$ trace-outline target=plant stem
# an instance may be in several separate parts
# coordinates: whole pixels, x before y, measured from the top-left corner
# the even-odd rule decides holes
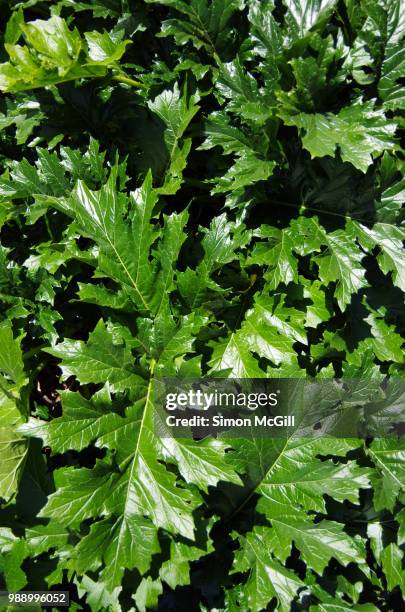
[[[144,88],[144,84],[139,81],[137,81],[125,75],[120,74],[112,75],[112,79],[116,81],[120,82],[139,88]]]
[[[55,240],[50,224],[48,216],[48,215],[47,211],[44,216],[46,226],[49,236],[54,243],[55,241]]]

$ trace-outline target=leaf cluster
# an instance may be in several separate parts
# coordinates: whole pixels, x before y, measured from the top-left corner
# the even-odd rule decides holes
[[[405,438],[396,438],[176,439],[155,432],[154,380],[161,377],[360,379],[359,400],[371,402],[376,412],[390,401],[403,410],[405,266],[401,132],[404,120],[404,15],[401,0],[85,0],[1,2],[0,128],[0,583],[5,590],[70,590],[73,610],[251,610],[399,610],[405,596],[403,553],[405,542]],[[376,391],[386,378],[386,395]]]

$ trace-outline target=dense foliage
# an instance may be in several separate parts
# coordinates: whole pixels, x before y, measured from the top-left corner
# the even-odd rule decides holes
[[[73,598],[70,610],[279,610],[398,610],[405,595],[402,548],[405,543],[405,438],[353,439],[314,438],[277,440],[161,439],[153,430],[152,377],[346,377],[370,380],[363,393],[376,394],[375,385],[388,375],[393,385],[405,374],[403,349],[405,270],[401,172],[405,163],[399,141],[405,106],[403,33],[405,19],[401,0],[74,0],[1,1],[0,191],[1,257],[0,282],[0,571],[7,590],[69,588]]]

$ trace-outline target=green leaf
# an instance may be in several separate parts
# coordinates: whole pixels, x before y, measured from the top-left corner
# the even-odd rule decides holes
[[[293,347],[294,342],[300,342],[307,343],[303,328],[303,313],[291,308],[283,308],[283,301],[277,303],[274,299],[263,297],[257,297],[253,309],[248,311],[240,329],[228,336],[225,340],[221,340],[213,344],[213,352],[210,364],[212,368],[212,372],[229,370],[229,376],[240,378],[246,377],[259,378],[264,376],[264,372],[251,354],[254,353],[269,360],[274,364],[291,363],[295,357],[296,353]]]
[[[337,230],[333,232],[326,232],[316,217],[305,218],[301,217],[282,233],[287,236],[283,239],[293,241],[293,248],[300,255],[305,256],[311,254],[319,267],[319,276],[324,285],[328,285],[332,282],[336,283],[335,296],[341,309],[344,310],[351,300],[351,296],[368,285],[365,275],[365,269],[362,264],[364,254],[355,242],[356,232],[351,222],[347,222],[345,230]],[[290,254],[288,258],[287,279],[291,277],[292,271],[296,265]],[[264,246],[259,245],[260,252],[264,252]],[[283,262],[285,266],[286,264],[285,256]],[[319,255],[313,256],[318,251]],[[277,232],[272,230],[273,235]]]
[[[16,428],[24,422],[20,412],[16,406],[15,401],[7,393],[0,389],[0,449],[2,460],[0,466],[0,497],[8,501],[17,491],[25,461],[27,450],[27,443],[21,434],[17,433]]]
[[[61,0],[58,5],[67,7],[72,6],[76,12],[91,10],[93,13],[94,17],[99,17],[103,18],[112,17],[120,17],[121,5],[120,0],[90,0],[87,2],[76,2],[76,0]]]
[[[159,580],[153,580],[150,576],[143,579],[136,592],[134,597],[140,612],[146,612],[146,610],[151,608],[156,610],[158,603],[158,599],[161,594],[163,590],[162,586]]]
[[[52,548],[62,547],[68,542],[68,533],[66,529],[56,523],[51,523],[48,525],[39,525],[31,528],[26,531],[26,537],[27,543],[33,555],[38,555]]]
[[[133,302],[135,308],[144,313],[156,313],[165,306],[172,287],[174,272],[173,267],[185,237],[183,229],[187,219],[187,212],[175,214],[165,218],[163,227],[158,235],[157,228],[151,222],[153,211],[157,201],[157,195],[152,188],[152,179],[150,174],[146,177],[142,187],[133,192],[129,203],[124,195],[116,191],[117,167],[112,172],[106,185],[98,192],[90,190],[83,182],[79,181],[71,197],[62,201],[50,200],[51,204],[60,208],[75,219],[75,224],[80,227],[85,234],[93,239],[100,247],[98,259],[98,276],[114,278],[115,282],[121,284],[126,296]],[[125,218],[128,204],[131,211],[128,222]],[[155,244],[160,233],[160,239],[156,249]],[[152,248],[154,257],[151,263],[151,252]]]
[[[117,383],[113,383],[113,377],[110,369],[110,375],[108,379],[108,386],[93,396],[91,400],[87,400],[78,393],[66,391],[61,393],[61,398],[63,405],[63,416],[53,419],[49,423],[32,418],[26,423],[19,427],[19,432],[28,437],[37,437],[42,439],[45,446],[51,447],[54,453],[63,453],[70,449],[80,451],[87,447],[106,431],[110,431],[112,426],[119,428],[123,419],[117,414],[111,413],[111,395],[108,388],[116,389],[120,388],[121,380]],[[84,357],[83,361],[90,365],[93,375],[96,371],[88,357]],[[126,384],[131,385],[130,375],[126,380]],[[80,376],[82,376],[82,370],[79,365]],[[110,347],[114,351],[114,346]]]
[[[203,144],[199,148],[204,151],[219,145],[226,154],[236,153],[237,158],[224,175],[210,181],[216,185],[212,190],[211,194],[239,191],[251,184],[268,179],[272,174],[276,165],[274,161],[264,159],[265,148],[260,141],[251,143],[242,131],[229,124],[229,120],[225,114],[219,112],[213,114],[211,119],[206,125],[205,133],[207,137]],[[247,109],[247,105],[243,102],[242,107]],[[227,108],[231,110],[229,103]]]
[[[365,173],[373,160],[373,156],[378,155],[387,150],[392,150],[395,145],[394,136],[396,129],[396,124],[387,120],[382,110],[375,109],[372,101],[364,103],[360,101],[340,110],[338,114],[327,113],[323,114],[313,114],[281,115],[286,125],[293,125],[304,131],[302,138],[302,144],[310,153],[312,158],[327,156],[335,157],[336,147],[339,147],[340,154],[343,161],[349,162]]]
[[[292,514],[291,516],[287,515],[272,519],[272,528],[267,531],[266,538],[274,555],[284,563],[291,553],[292,543],[293,541],[306,565],[321,575],[332,558],[337,560],[345,566],[354,561],[359,567],[366,564],[364,543],[358,538],[353,538],[344,533],[342,525],[335,522],[324,520],[316,524],[311,524],[305,514],[300,518]]]
[[[380,361],[396,361],[400,363],[404,362],[404,356],[402,348],[403,340],[399,334],[395,333],[395,328],[385,322],[384,318],[375,311],[371,311],[367,318],[365,320],[370,325],[372,338],[365,341],[371,345],[375,354]]]
[[[335,296],[342,311],[350,302],[351,296],[362,288],[367,286],[367,281],[365,277],[365,270],[362,264],[364,255],[353,241],[353,236],[350,231],[350,227],[346,227],[346,231],[340,230],[327,234],[325,232],[323,241],[327,247],[326,251],[314,258],[319,267],[319,276],[325,285],[331,282],[336,282]]]
[[[292,601],[297,597],[298,590],[305,585],[294,573],[284,567],[273,558],[266,535],[266,527],[257,527],[242,540],[242,547],[237,552],[235,558],[234,571],[243,572],[249,572],[248,579],[244,587],[244,602],[247,608],[255,610],[266,608],[268,603],[275,597],[278,602],[280,610],[289,610]]]
[[[257,560],[237,552],[237,559],[243,564],[236,569],[243,571],[253,567],[248,586],[253,579],[255,563],[259,564],[263,553],[270,559],[278,559],[284,565],[291,553],[293,541],[306,565],[321,574],[333,557],[345,566],[356,559],[356,563],[367,572],[364,542],[357,536],[353,538],[343,532],[343,525],[326,520],[314,522],[313,512],[324,514],[326,510],[325,493],[342,502],[348,499],[354,503],[359,502],[359,488],[369,488],[369,471],[360,469],[352,460],[347,463],[335,463],[329,459],[319,459],[332,455],[343,456],[360,442],[352,440],[291,438],[282,440],[268,439],[243,439],[233,440],[237,461],[248,475],[248,488],[233,499],[231,508],[232,516],[243,511],[256,496],[255,508],[270,521],[271,527],[255,527],[253,534],[260,530],[260,538],[256,539],[255,555]],[[276,594],[265,591],[266,603],[262,599],[258,604],[258,609],[264,606]],[[295,595],[297,584],[294,591],[289,591],[285,606]],[[265,585],[256,584],[256,591],[261,592]],[[260,462],[256,461],[259,453]]]
[[[14,383],[13,388],[19,390],[27,381],[24,370],[24,366],[22,358],[22,353],[19,341],[13,338],[13,333],[10,321],[5,321],[0,326],[0,343],[1,347],[0,356],[0,372],[6,375],[8,379]]]
[[[381,68],[381,74],[378,85],[379,93],[384,102],[384,107],[388,110],[401,109],[405,109],[405,92],[400,80],[403,75],[405,67],[405,51],[402,44],[405,31],[405,21],[403,8],[398,0],[391,0],[385,4],[386,14],[386,19],[383,20],[383,30],[381,33],[385,44],[384,57]]]
[[[380,523],[374,522],[367,525],[367,535],[370,541],[371,549],[377,561],[379,562],[381,558],[381,554],[383,550],[384,546],[383,539],[384,536],[383,527]]]
[[[268,282],[268,286],[272,289],[276,289],[281,282],[286,284],[297,281],[298,275],[298,262],[293,252],[297,237],[288,229],[279,230],[278,228],[262,226],[260,229],[260,237],[269,239],[265,243],[259,242],[255,247],[247,260],[247,265],[255,264],[268,266],[264,276]]]
[[[138,319],[138,341],[141,348],[147,355],[157,361],[155,368],[155,373],[164,376],[176,373],[175,363],[176,359],[188,352],[192,353],[194,341],[201,328],[208,319],[196,313],[192,313],[183,317],[177,321],[168,314],[160,315],[154,319]]]
[[[152,556],[160,551],[157,536],[157,530],[151,522],[143,517],[136,516],[125,516],[116,520],[106,519],[93,524],[88,535],[82,538],[75,551],[75,567],[79,573],[84,573],[91,568],[97,569],[103,561],[106,567],[101,573],[101,578],[107,589],[113,590],[115,585],[120,585],[125,569],[132,569],[136,567],[143,574],[150,568]],[[138,543],[134,547],[134,542]]]
[[[106,459],[98,461],[94,469],[80,469],[63,468],[56,472],[57,490],[49,498],[42,515],[64,526],[75,529],[87,518],[102,516],[104,521],[95,523],[77,549],[77,569],[83,573],[94,549],[99,551],[92,564],[96,569],[103,563],[102,581],[110,592],[120,583],[125,568],[137,567],[142,573],[148,569],[153,555],[159,550],[156,537],[156,528],[160,527],[174,534],[178,533],[193,540],[194,523],[192,513],[200,502],[197,489],[186,487],[185,482],[193,482],[204,492],[220,480],[227,480],[239,484],[239,478],[225,458],[226,444],[218,440],[205,439],[196,445],[193,441],[160,436],[155,431],[155,409],[153,401],[153,379],[139,387],[140,377],[134,373],[130,351],[124,343],[116,344],[104,325],[100,322],[86,344],[81,342],[60,345],[52,351],[62,358],[62,369],[67,376],[73,373],[83,382],[91,375],[93,381],[97,378],[96,369],[100,363],[99,380],[107,381],[108,387],[98,393],[89,401],[73,393],[63,393],[64,415],[46,424],[33,419],[23,429],[28,436],[39,436],[58,453],[69,449],[80,450],[92,443],[109,451]],[[186,327],[181,327],[182,339],[160,335],[150,340],[154,356],[151,360],[151,372],[172,361],[173,357],[191,350],[192,343],[186,336]],[[111,413],[109,389],[127,391],[133,400],[122,415],[122,406],[117,406],[121,415]],[[134,537],[144,543],[143,548],[133,549],[132,542]],[[184,481],[168,468],[168,464],[177,466]],[[195,324],[190,324],[188,332],[190,339],[195,331]]]
[[[86,32],[85,37],[88,48],[88,56],[91,61],[98,65],[110,66],[122,58],[125,52],[126,47],[130,41],[116,41],[106,32],[101,33],[95,32]]]
[[[285,20],[288,28],[288,36],[293,41],[303,37],[312,29],[326,21],[335,7],[335,0],[305,0],[301,2],[300,0],[285,0],[284,3],[287,9]]]
[[[115,473],[105,462],[99,464],[98,468],[92,470],[84,469],[73,470],[69,468],[57,472],[57,492],[51,496],[42,512],[43,516],[55,519],[66,526],[78,526],[82,520],[100,514],[115,516],[125,523],[133,516],[147,515],[157,527],[163,528],[172,533],[179,533],[193,540],[193,520],[190,512],[196,507],[199,499],[195,493],[177,485],[175,476],[159,463],[153,430],[152,407],[148,395],[145,401],[139,403],[128,412],[128,419],[119,430],[125,434],[117,459],[120,471]],[[108,434],[112,445],[117,435],[117,429]]]
[[[262,70],[264,67],[267,78],[275,80],[279,77],[279,71],[276,64],[282,55],[283,49],[283,42],[281,32],[276,20],[272,13],[274,6],[274,2],[270,0],[263,3],[256,0],[252,0],[249,4],[249,13],[248,15],[251,28],[250,38],[253,45],[253,51],[265,60],[270,57],[273,62],[263,62]]]
[[[376,202],[377,216],[377,220],[387,223],[393,223],[398,216],[400,210],[405,196],[405,180],[397,180],[400,172],[401,165],[397,159],[391,155],[385,153],[382,158],[380,168],[380,186],[381,194]]]
[[[392,511],[399,493],[404,490],[405,482],[405,469],[404,465],[405,453],[405,446],[402,438],[380,438],[373,441],[367,451],[367,453],[374,463],[376,467],[377,473],[373,483],[374,487],[374,504],[377,510],[386,508]]]
[[[17,427],[24,422],[27,412],[23,386],[28,382],[24,369],[20,341],[13,338],[12,326],[10,321],[5,321],[0,326],[0,341],[1,345],[0,358],[0,373],[4,374],[6,378],[0,375],[0,450],[2,459],[0,466],[0,497],[8,501],[17,491],[24,467],[27,451],[27,443],[17,431]]]
[[[183,439],[176,440],[169,436],[166,425],[166,434],[158,443],[159,449],[162,457],[169,463],[177,464],[182,476],[189,482],[195,483],[201,489],[208,493],[208,486],[216,486],[220,480],[240,485],[241,481],[239,477],[235,472],[232,466],[231,462],[227,462],[225,452],[229,447],[221,441],[209,438],[205,438],[197,443],[193,440]],[[159,418],[155,416],[157,426],[162,434],[165,431],[163,423],[159,422]]]
[[[321,602],[310,606],[310,612],[349,612],[349,610],[355,610],[359,612],[378,612],[378,608],[370,603],[353,605],[340,598],[336,598],[331,595],[320,587],[317,585],[312,588],[313,592],[320,601]]]
[[[226,174],[214,181],[216,185],[213,189],[211,193],[215,194],[220,193],[225,193],[229,191],[236,191],[256,182],[268,179],[271,175],[275,166],[275,162],[262,160],[258,159],[252,152],[248,151],[240,156]]]
[[[24,91],[81,78],[98,77],[105,76],[122,56],[129,41],[121,42],[113,40],[108,33],[90,33],[86,36],[87,46],[77,29],[70,30],[66,22],[56,15],[47,20],[37,20],[27,23],[20,22],[19,26],[27,44],[23,45],[7,43],[5,47],[11,60],[0,65],[0,90],[8,92]]]
[[[230,123],[229,118],[225,113],[219,112],[213,112],[205,125],[205,131],[206,139],[199,149],[203,150],[207,150],[219,145],[223,150],[225,154],[237,153],[241,155],[243,151],[247,150],[251,148],[251,143],[247,135],[240,129]]]
[[[191,546],[181,542],[171,541],[170,559],[162,564],[159,574],[160,578],[164,581],[173,589],[180,585],[185,585],[190,584],[190,562],[197,560],[212,550],[211,542],[207,547],[208,551],[196,546]]]
[[[331,312],[326,301],[325,291],[322,284],[318,281],[310,282],[305,279],[301,278],[300,281],[304,288],[304,298],[311,300],[312,304],[307,305],[306,310],[305,327],[316,327],[324,321],[328,320],[331,314]]]
[[[402,243],[405,238],[405,234],[400,228],[390,224],[384,223],[377,223],[370,229],[360,224],[355,224],[361,244],[366,249],[371,252],[375,247],[379,247],[380,253],[377,257],[377,260],[381,269],[385,274],[392,273],[392,282],[405,292],[405,257],[402,247]]]
[[[222,373],[229,377],[240,378],[261,378],[265,376],[264,371],[260,369],[257,361],[252,355],[250,351],[250,347],[247,343],[245,337],[240,333],[232,333],[224,340],[219,341],[212,345],[213,349],[212,355],[209,364],[211,368],[210,374],[222,375]]]
[[[402,567],[403,554],[396,544],[391,543],[382,551],[381,558],[381,562],[386,580],[388,589],[391,590],[398,586],[399,586],[403,594],[405,591],[405,573]]]
[[[168,163],[165,173],[165,178],[163,186],[159,188],[159,193],[166,194],[175,194],[182,182],[182,173],[186,166],[187,162],[187,157],[191,147],[191,139],[187,138],[182,141],[185,132],[191,121],[198,111],[199,107],[196,103],[199,99],[197,95],[187,96],[185,91],[181,96],[177,83],[172,90],[165,90],[152,101],[148,102],[148,108],[159,117],[166,127],[164,134],[164,139],[167,150]]]
[[[398,538],[398,545],[402,545],[404,543],[405,539],[405,509],[403,509],[396,515],[395,520],[399,523]]]
[[[246,121],[253,121],[259,125],[263,124],[272,114],[272,108],[265,98],[263,101],[264,92],[259,89],[256,79],[246,71],[238,58],[231,62],[222,65],[218,76],[217,87],[221,95],[228,100],[227,110],[238,114]]]
[[[112,591],[108,590],[103,582],[92,580],[89,576],[85,575],[80,581],[77,581],[77,586],[80,597],[86,596],[86,601],[91,608],[97,612],[108,609],[112,612],[120,612],[120,607],[118,597],[122,587],[118,587]]]
[[[339,454],[339,441],[334,449],[334,443],[327,440],[320,441],[307,439],[284,443],[274,442],[274,462],[270,464],[257,489],[262,496],[258,504],[258,509],[264,512],[269,519],[277,518],[278,513],[295,514],[299,517],[301,510],[322,512],[326,511],[323,495],[328,494],[341,501],[348,499],[354,503],[358,500],[359,488],[368,488],[368,479],[367,472],[358,467],[352,462],[336,466],[330,462],[320,462],[315,456],[322,448],[322,454],[327,454],[328,446],[331,454]]]
[[[23,561],[27,554],[26,544],[24,540],[16,537],[10,529],[2,527],[0,530],[0,569],[4,577],[7,588],[11,591],[17,591],[22,589],[27,583],[27,577],[21,567]]]
[[[230,21],[235,11],[243,9],[244,4],[243,0],[214,0],[211,4],[206,0],[192,0],[188,2],[181,0],[146,0],[147,3],[164,5],[174,10],[172,18],[162,22],[162,33],[166,36],[174,36],[177,43],[182,45],[190,41],[197,49],[204,48],[210,53],[214,55],[226,48],[234,32],[231,26]]]
[[[53,355],[63,359],[62,370],[64,377],[75,376],[84,384],[92,382],[101,383],[108,382],[112,391],[123,391],[129,388],[133,393],[144,386],[144,381],[135,371],[130,350],[124,345],[118,345],[114,343],[103,322],[101,320],[91,334],[87,343],[67,339],[53,348],[46,350]]]
[[[61,147],[60,155],[41,148],[37,148],[37,159],[34,164],[25,159],[10,162],[10,176],[0,180],[0,198],[5,200],[27,198],[34,197],[35,204],[27,210],[27,218],[29,223],[34,223],[47,211],[47,198],[42,199],[41,195],[61,196],[69,193],[74,182],[78,179],[86,180],[92,183],[104,183],[106,178],[106,170],[104,166],[105,153],[101,152],[99,143],[91,138],[87,150],[83,153],[67,147]]]
[[[238,255],[234,252],[243,245],[248,236],[241,232],[239,228],[227,220],[226,214],[222,214],[214,218],[209,228],[203,228],[204,236],[201,243],[204,253],[202,260],[197,266],[195,270],[188,268],[183,272],[177,273],[177,281],[180,293],[191,309],[201,306],[206,298],[208,290],[221,291],[221,289],[218,285],[211,277],[218,268],[237,259]]]

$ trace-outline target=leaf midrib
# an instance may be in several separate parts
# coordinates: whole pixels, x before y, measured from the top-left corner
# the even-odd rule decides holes
[[[125,510],[128,504],[129,499],[129,495],[131,484],[134,478],[135,467],[137,463],[137,459],[140,454],[140,444],[143,432],[145,425],[146,418],[149,412],[149,405],[151,404],[150,397],[152,389],[153,381],[153,375],[156,362],[152,357],[150,364],[149,375],[149,381],[145,401],[145,407],[143,411],[141,422],[139,428],[139,432],[135,449],[133,454],[130,471],[128,477],[128,482],[124,506],[124,511],[123,513],[125,517]]]

